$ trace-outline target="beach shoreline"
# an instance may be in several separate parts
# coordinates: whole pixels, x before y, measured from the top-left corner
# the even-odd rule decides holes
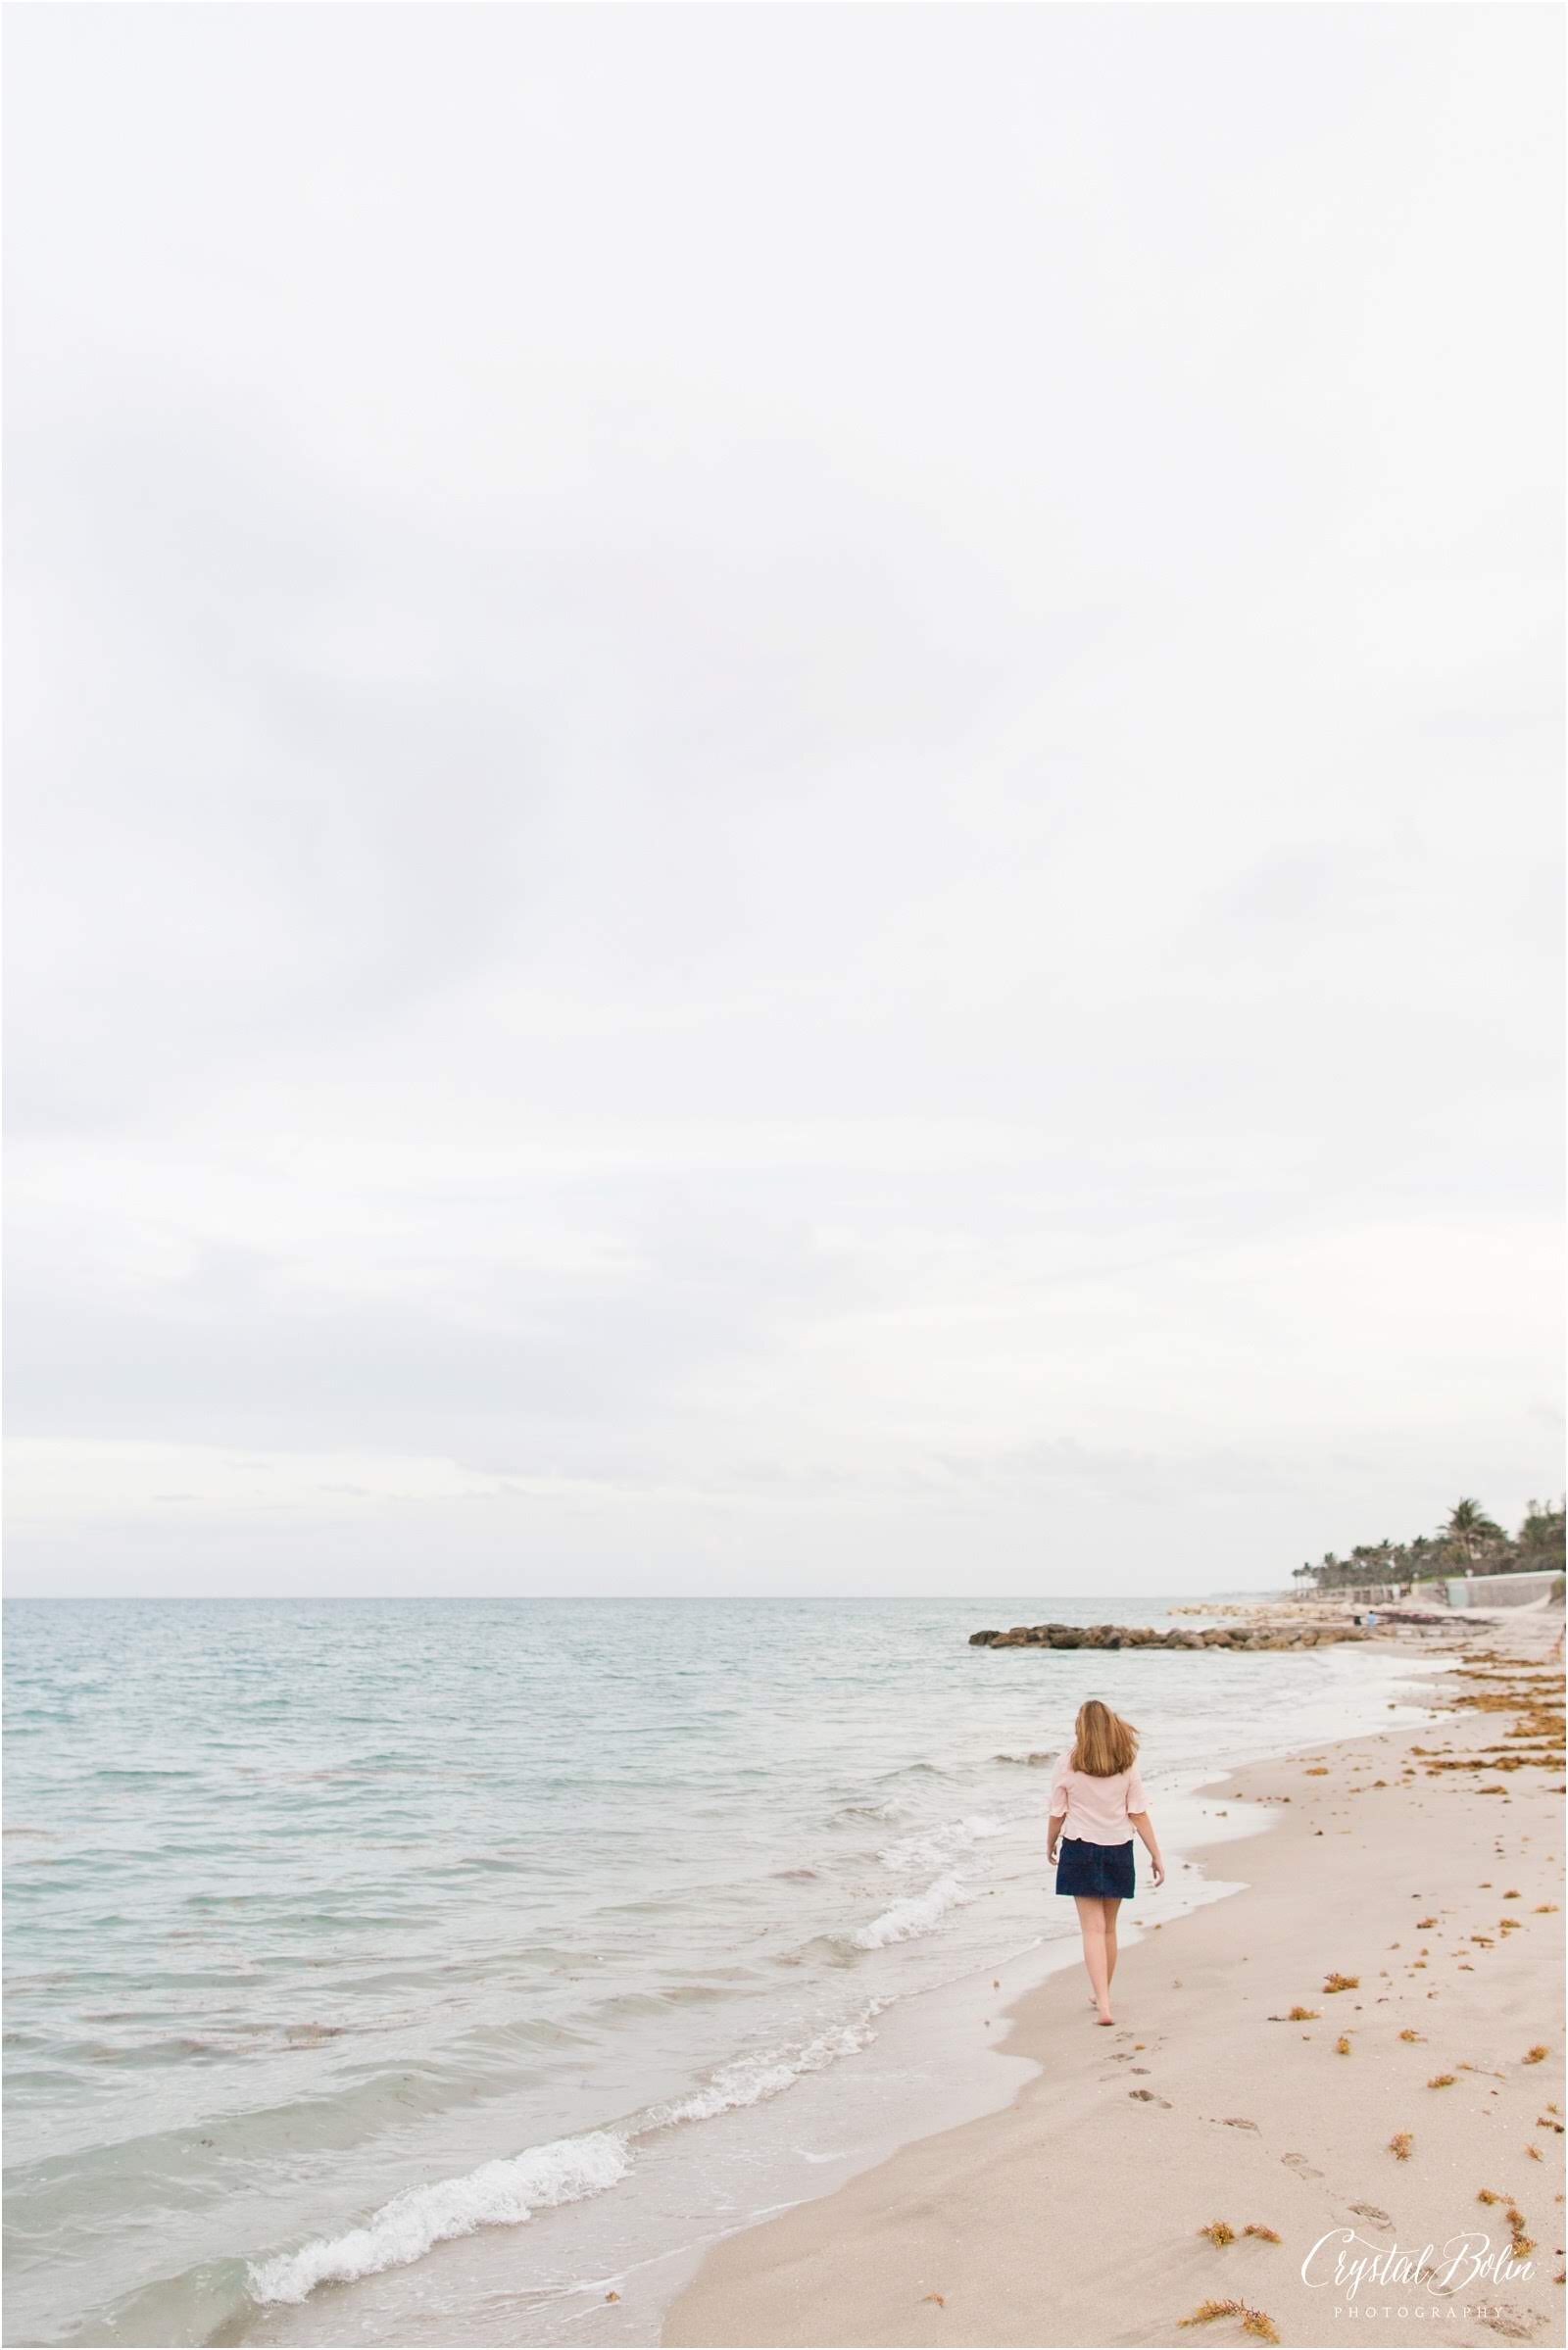
[[[1245,1890],[1147,1931],[1118,1973],[1116,2030],[1101,2033],[1089,2019],[1078,1969],[1051,1974],[1008,2009],[1005,2037],[987,2030],[985,1986],[976,1985],[976,2045],[1037,2067],[1007,2106],[913,2142],[816,2200],[799,2205],[715,2244],[665,2315],[664,2345],[1074,2345],[1247,2341],[1240,2315],[1184,2330],[1179,2322],[1214,2298],[1263,2313],[1287,2343],[1560,2340],[1562,2327],[1561,1915],[1561,1768],[1473,1769],[1526,1717],[1490,1706],[1545,1665],[1556,1611],[1473,1627],[1458,1673],[1433,1676],[1440,1727],[1380,1731],[1248,1766],[1201,1791],[1275,1809],[1273,1833],[1249,1840]],[[1442,2248],[1463,2231],[1488,2237],[1497,2270],[1448,2278]],[[1394,2266],[1333,2280],[1340,2250],[1350,2263],[1394,2254]],[[1197,2232],[1220,2220],[1237,2239],[1217,2246]],[[1323,1989],[1334,1972],[1359,1979],[1339,1993]],[[1390,2144],[1402,2130],[1414,2141],[1405,2160]],[[1522,2231],[1535,2249],[1516,2259],[1509,2248]]]

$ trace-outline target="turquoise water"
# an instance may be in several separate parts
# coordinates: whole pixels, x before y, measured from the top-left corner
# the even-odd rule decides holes
[[[604,2287],[802,2187],[802,2166],[839,2156],[850,2090],[858,2129],[930,2104],[932,2082],[887,2060],[895,2019],[911,2000],[1033,1950],[1064,1930],[1041,1863],[1042,1773],[1020,1758],[1060,1745],[1083,1695],[1101,1693],[1142,1725],[1152,1800],[1259,1753],[1384,1721],[1396,1664],[1363,1649],[1259,1656],[971,1651],[971,1628],[1038,1619],[1170,1621],[1147,1601],[476,1600],[11,1601],[6,1609],[8,2341],[646,2340],[647,2293]]]

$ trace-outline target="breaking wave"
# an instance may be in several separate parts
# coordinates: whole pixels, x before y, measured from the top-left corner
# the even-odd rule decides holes
[[[942,1868],[957,1851],[975,1842],[1005,1834],[1005,1823],[990,1815],[975,1814],[932,1830],[909,1835],[881,1849],[876,1856],[883,1866],[895,1871]]]
[[[650,2109],[637,2133],[681,2123],[705,2121],[731,2110],[760,2103],[790,2088],[798,2081],[868,2046],[876,2036],[870,2025],[887,2001],[872,2001],[858,2019],[823,2033],[801,2046],[742,2060],[716,2070],[703,2087],[691,2096]]]
[[[540,2145],[513,2158],[492,2161],[467,2174],[406,2190],[381,2207],[364,2226],[248,2268],[247,2284],[256,2302],[297,2304],[323,2282],[345,2282],[418,2260],[438,2242],[467,2234],[482,2227],[525,2223],[537,2209],[554,2207],[602,2192],[621,2180],[630,2167],[630,2150],[623,2136],[602,2131]]]
[[[963,1903],[971,1897],[956,1875],[949,1873],[920,1894],[908,1896],[895,1903],[873,1921],[856,1931],[850,1938],[856,1947],[869,1951],[917,1937],[934,1930],[948,1911]]]

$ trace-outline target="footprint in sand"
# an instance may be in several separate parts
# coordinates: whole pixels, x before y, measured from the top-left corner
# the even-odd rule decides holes
[[[1129,2096],[1135,2100],[1152,2103],[1165,2110],[1171,2110],[1170,2102],[1146,2089],[1129,2090]]]
[[[1236,2117],[1224,2117],[1222,2126],[1257,2131],[1259,2127],[1255,2122],[1246,2118]]]
[[[1302,2154],[1291,2152],[1282,2156],[1282,2162],[1286,2165],[1292,2167],[1303,2178],[1318,2179],[1324,2176],[1322,2172],[1311,2166]]]
[[[1521,2311],[1504,2305],[1494,2305],[1492,2314],[1481,2318],[1479,2322],[1488,2329],[1505,2338],[1516,2340],[1528,2340],[1537,2329],[1540,2322]]]
[[[1353,2202],[1348,2205],[1348,2209],[1382,2227],[1393,2227],[1392,2217],[1376,2206],[1366,2202]]]

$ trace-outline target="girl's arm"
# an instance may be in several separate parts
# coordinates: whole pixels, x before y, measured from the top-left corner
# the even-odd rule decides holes
[[[1047,1856],[1049,1866],[1055,1863],[1058,1843],[1070,1804],[1070,1795],[1067,1783],[1070,1754],[1065,1749],[1054,1770],[1051,1791]]]
[[[1130,1822],[1149,1852],[1152,1874],[1152,1885],[1156,1887],[1164,1882],[1165,1872],[1151,1815],[1147,1810],[1128,1814]]]

